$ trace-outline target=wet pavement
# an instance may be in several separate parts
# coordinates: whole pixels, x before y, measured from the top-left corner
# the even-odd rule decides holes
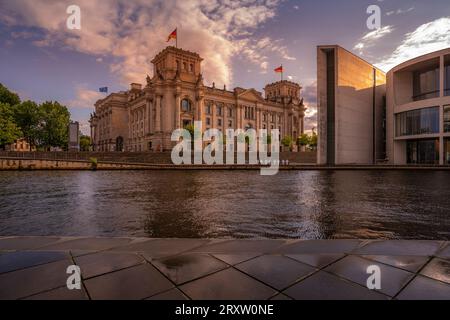
[[[0,237],[0,299],[32,299],[36,300],[71,299],[101,299],[198,300],[220,299],[241,300],[258,300],[365,299],[450,299],[450,243],[445,241],[383,240],[221,240],[195,239],[103,238],[57,237]],[[67,268],[75,264],[81,269],[82,285],[80,290],[69,290],[66,285],[68,277]],[[372,275],[366,272],[369,266],[377,266],[380,271],[381,289],[368,290],[366,280]]]

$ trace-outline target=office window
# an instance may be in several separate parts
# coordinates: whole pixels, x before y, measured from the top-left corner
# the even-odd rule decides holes
[[[424,70],[413,72],[413,100],[418,101],[432,98],[439,97],[440,84],[440,80],[439,67],[435,67]]]
[[[446,105],[448,106],[444,106],[444,132],[450,132],[450,105]]]
[[[445,73],[444,77],[445,81],[444,86],[444,95],[446,96],[450,96],[450,55],[445,57],[445,67],[444,71]]]
[[[439,107],[430,107],[432,108],[427,108],[410,111],[401,113],[396,115],[396,136],[405,136],[427,134],[432,134],[439,133]]]
[[[445,149],[444,158],[446,164],[450,164],[450,138],[445,138],[444,141],[444,145]]]
[[[428,139],[426,140],[408,140],[406,150],[407,148],[407,164],[439,164],[439,139]]]

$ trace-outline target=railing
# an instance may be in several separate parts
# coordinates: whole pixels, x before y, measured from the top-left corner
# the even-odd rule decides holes
[[[434,91],[426,92],[418,94],[419,95],[415,95],[411,98],[413,98],[413,101],[419,101],[427,99],[439,97],[440,90],[436,90]],[[432,96],[429,96],[430,95]]]

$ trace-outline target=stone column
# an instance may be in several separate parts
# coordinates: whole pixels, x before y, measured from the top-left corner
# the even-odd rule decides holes
[[[149,122],[148,124],[149,128],[149,132],[151,135],[154,131],[153,110],[153,101],[149,100],[148,100],[149,116]]]
[[[197,100],[197,102],[196,119],[194,120],[203,122],[203,116],[204,103],[204,99],[203,97],[199,97]]]
[[[157,132],[161,132],[161,98],[162,98],[159,94],[156,98],[156,113],[155,130]]]
[[[175,97],[175,128],[173,129],[177,129],[181,128],[180,113],[181,103],[181,99],[180,94],[176,94]]]
[[[259,124],[260,115],[259,114],[259,108],[258,103],[256,103],[255,108],[255,120],[256,126],[255,124],[255,128],[259,134],[261,128]]]
[[[224,104],[222,108],[223,115],[222,116],[223,120],[223,124],[222,128],[224,136],[226,133],[227,128],[228,130],[228,110],[229,110],[226,104]]]
[[[214,101],[211,106],[212,110],[211,111],[211,129],[217,128],[216,123],[216,111],[217,105],[215,101]]]

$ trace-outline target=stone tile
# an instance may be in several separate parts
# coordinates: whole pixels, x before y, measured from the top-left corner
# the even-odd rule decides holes
[[[434,258],[421,272],[421,274],[434,279],[437,280],[445,282],[449,284],[450,284],[450,261],[448,260],[441,259],[437,258]],[[449,298],[450,300],[450,295]]]
[[[130,242],[132,240],[128,238],[78,238],[70,240],[52,244],[42,247],[42,250],[68,250],[73,251],[77,250],[90,251],[98,251],[110,249],[115,247],[122,246]]]
[[[285,295],[280,293],[281,294],[278,294],[275,296],[269,299],[272,300],[291,300],[293,299]]]
[[[213,254],[220,253],[232,254],[239,253],[259,253],[261,254],[271,252],[287,242],[283,240],[230,240],[203,246],[192,251],[196,252],[213,253]]]
[[[396,298],[400,300],[450,300],[450,285],[428,278],[420,276],[417,276]]]
[[[29,250],[47,245],[56,242],[62,238],[56,237],[11,237],[9,238],[0,238],[0,250]]]
[[[261,281],[279,290],[282,290],[291,285],[300,279],[316,271],[317,269],[302,263],[298,262],[286,257],[279,255],[265,255],[237,265],[236,268]]]
[[[365,255],[376,255],[399,256],[431,256],[435,254],[439,249],[443,242],[437,241],[415,240],[387,240],[385,241],[375,241],[371,242],[363,247],[358,249],[353,252],[355,253]]]
[[[277,251],[278,253],[287,254],[342,254],[347,253],[352,251],[360,245],[361,241],[357,240],[300,240],[293,243],[284,246]]]
[[[388,297],[384,295],[361,286],[347,281],[325,272],[319,270],[319,272],[296,284],[283,292],[287,295],[297,300],[379,300],[388,299]]]
[[[178,285],[204,276],[229,267],[227,264],[207,254],[195,253],[185,254],[171,257],[154,260],[151,263],[172,281]]]
[[[176,288],[175,288],[168,291],[158,294],[147,299],[145,300],[167,300],[176,301],[189,300],[181,291]]]
[[[371,265],[378,265],[381,271],[381,289],[379,291],[390,296],[395,296],[408,282],[415,275],[409,272],[379,263],[361,258],[356,256],[349,256],[333,264],[325,269],[327,271],[357,283],[365,287],[370,274],[367,273],[367,268]]]
[[[148,264],[143,264],[134,267],[111,273],[90,279],[84,282],[87,289],[92,299],[101,300],[116,300],[120,299],[127,300],[134,300],[147,298],[158,293],[166,291],[174,287],[173,284],[162,275],[152,266]]]
[[[26,298],[26,300],[88,300],[88,297],[83,287],[79,290],[70,290],[65,286],[60,288],[53,290],[45,292]]]
[[[213,256],[229,264],[230,265],[235,265],[240,263],[254,258],[258,256],[258,254],[250,253],[244,253],[238,254],[240,253],[236,254],[213,254]]]
[[[197,239],[153,239],[146,241],[141,241],[137,243],[132,243],[129,245],[117,248],[112,249],[112,251],[132,251],[145,253],[145,257],[150,259],[154,258],[158,258],[170,256],[178,254],[195,248],[210,242],[209,240]]]
[[[14,299],[23,298],[45,291],[61,287],[66,285],[68,275],[66,274],[67,267],[74,263],[69,260],[63,260],[47,264],[7,273],[0,275],[0,299]]]
[[[309,265],[320,269],[344,257],[344,254],[288,254],[290,255],[285,255],[293,259],[298,261]]]
[[[137,254],[127,253],[100,252],[95,254],[86,255],[74,258],[78,266],[80,266],[81,272],[83,279],[91,278],[92,277],[126,268],[140,264],[144,262],[145,260]]]
[[[74,257],[79,257],[85,255],[93,254],[98,252],[100,251],[94,250],[70,250],[70,254]]]
[[[195,300],[265,300],[275,295],[276,291],[265,285],[236,270],[231,268],[225,270],[186,284],[180,287],[181,290],[191,298]]]
[[[424,256],[395,256],[373,255],[364,255],[361,257],[371,260],[386,264],[391,266],[409,271],[415,273],[421,269],[429,260],[429,258]]]
[[[0,273],[4,273],[39,265],[57,261],[71,258],[67,253],[61,252],[51,252],[29,251],[17,251],[9,253],[0,255]]]
[[[448,244],[436,255],[439,257],[443,258],[450,259],[450,243],[446,243]]]

